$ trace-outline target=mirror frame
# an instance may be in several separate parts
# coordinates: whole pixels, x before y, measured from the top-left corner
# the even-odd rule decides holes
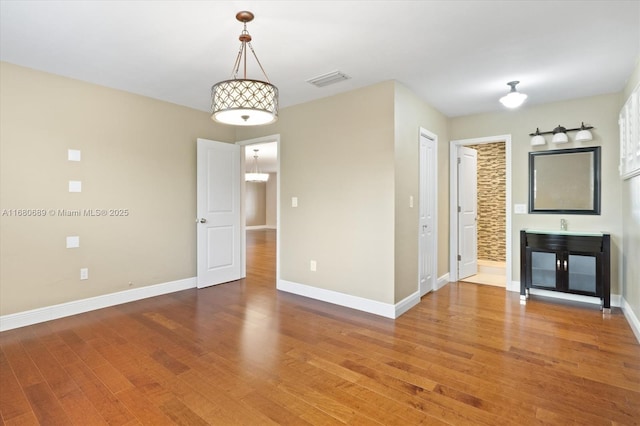
[[[577,148],[545,151],[529,152],[529,207],[528,212],[539,214],[568,214],[591,215],[600,215],[601,207],[601,146],[595,146],[593,147]],[[546,209],[536,208],[534,197],[534,172],[536,159],[540,157],[552,155],[563,155],[575,153],[593,152],[593,182],[585,182],[585,185],[592,185],[593,189],[593,209]]]

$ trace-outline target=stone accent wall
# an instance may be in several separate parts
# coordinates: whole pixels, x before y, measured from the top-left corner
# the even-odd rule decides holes
[[[497,261],[506,261],[506,159],[505,146],[503,142],[496,143],[480,144],[468,147],[477,150],[478,154],[477,180],[478,186],[478,259]]]

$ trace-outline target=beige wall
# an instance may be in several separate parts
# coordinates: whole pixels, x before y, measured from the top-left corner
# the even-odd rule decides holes
[[[448,272],[449,140],[512,134],[512,203],[527,203],[527,153],[531,150],[528,134],[537,127],[546,130],[561,124],[572,127],[584,121],[595,126],[593,145],[603,146],[603,199],[601,216],[513,215],[513,280],[519,280],[518,230],[525,227],[559,228],[560,217],[568,218],[570,229],[596,229],[612,233],[612,293],[622,292],[637,314],[640,301],[639,269],[630,257],[640,254],[640,185],[637,178],[621,183],[618,176],[617,115],[622,103],[620,94],[599,96],[503,112],[448,119],[399,84],[391,81],[284,109],[277,124],[258,128],[236,129],[213,124],[205,113],[135,95],[2,63],[0,71],[0,209],[36,208],[53,209],[128,208],[128,217],[58,217],[30,218],[0,217],[0,315],[128,289],[195,276],[195,141],[198,136],[227,142],[278,133],[281,138],[281,279],[387,303],[396,303],[417,290],[417,208],[408,208],[408,196],[418,194],[418,127],[425,128],[438,135],[438,277]],[[67,190],[67,180],[82,180],[84,192],[70,195]],[[80,235],[80,249],[63,248],[67,235]],[[81,149],[82,161],[76,164],[66,160],[67,149]],[[89,267],[90,280],[79,281],[79,268]],[[317,260],[318,272],[309,272],[309,260]],[[637,68],[626,91],[638,81]],[[626,259],[618,258],[624,240]],[[292,196],[298,197],[299,207],[291,207]],[[585,146],[571,142],[561,147]],[[625,282],[624,289],[619,284],[621,274]]]
[[[236,132],[231,128],[215,126],[206,113],[140,96],[85,83],[8,64],[0,63],[0,209],[128,209],[127,217],[16,217],[0,216],[0,315],[4,315],[128,289],[196,276],[195,227],[196,138],[203,137],[221,141],[234,141]],[[78,163],[67,161],[67,149],[81,149],[82,161]],[[66,236],[80,236],[80,248],[65,249]],[[81,180],[82,193],[68,193],[68,180]],[[79,280],[79,269],[89,267],[89,280]]]
[[[419,130],[421,126],[438,135],[440,143],[439,154],[439,188],[448,186],[447,142],[448,138],[447,118],[420,100],[399,83],[391,81],[282,110],[278,124],[260,129],[238,129],[239,139],[246,139],[276,133],[281,135],[281,257],[282,279],[387,303],[397,303],[418,290],[418,245],[416,228],[418,222]],[[438,275],[447,273],[448,233],[448,191],[438,191],[439,210]],[[311,258],[318,261],[318,272],[308,271]],[[290,202],[292,196],[298,196],[300,207],[292,208]],[[408,206],[409,196],[415,196],[414,209]]]
[[[636,318],[640,318],[640,262],[637,261],[640,257],[640,176],[636,176],[630,179],[622,181],[622,207],[623,235],[621,268],[622,290],[623,297],[630,306],[634,313]],[[640,82],[640,63],[639,61],[625,88],[618,110],[623,106],[633,90]]]
[[[399,83],[395,83],[395,101],[394,105],[395,127],[395,224],[395,302],[397,303],[418,290],[418,246],[419,166],[419,131],[421,127],[438,136],[438,179],[437,202],[438,255],[437,278],[448,273],[449,232],[448,197],[448,144],[449,138],[447,118],[424,102]],[[414,208],[409,207],[409,196],[414,196]]]
[[[266,225],[266,190],[267,182],[246,182],[245,187],[245,216],[246,226],[262,226]]]
[[[395,86],[392,81],[280,110],[280,120],[273,125],[257,128],[238,128],[238,139],[242,140],[273,134],[280,134],[280,176],[281,180],[280,231],[280,251],[281,279],[386,303],[394,303],[394,128],[393,115]],[[310,260],[317,260],[317,272],[311,272],[309,266]],[[298,208],[291,207],[291,200],[294,196],[298,198]]]
[[[277,180],[278,178],[277,173],[270,173],[270,177],[266,184],[266,226],[270,228],[277,228]]]
[[[591,230],[609,232],[612,239],[612,294],[621,294],[619,267],[618,261],[622,243],[621,208],[621,188],[618,170],[618,114],[620,107],[620,94],[612,94],[535,106],[527,106],[515,111],[508,111],[455,118],[450,121],[452,140],[485,137],[503,134],[512,134],[512,196],[511,200],[513,204],[528,204],[528,152],[532,151],[529,134],[538,127],[542,131],[550,130],[561,124],[568,128],[579,127],[581,122],[595,126],[593,132],[594,140],[587,143],[570,142],[559,146],[551,146],[549,137],[546,145],[539,147],[532,147],[538,150],[559,149],[597,145],[602,146],[602,215],[512,214],[512,274],[514,281],[519,281],[520,273],[519,238],[519,230],[525,228],[560,229],[560,218],[568,219],[569,230]],[[571,132],[570,140],[576,134]]]

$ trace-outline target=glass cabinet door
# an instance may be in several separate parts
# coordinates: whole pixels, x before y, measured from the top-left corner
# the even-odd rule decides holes
[[[569,254],[568,259],[568,287],[570,291],[576,291],[592,293],[596,294],[596,280],[597,276],[596,263],[596,257],[594,256]]]
[[[556,253],[536,251],[531,250],[531,285],[541,287],[556,288]]]

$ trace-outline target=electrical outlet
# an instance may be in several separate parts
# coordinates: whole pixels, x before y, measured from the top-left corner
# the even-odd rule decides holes
[[[414,198],[415,197],[411,196],[409,198],[409,207],[412,208],[414,207]]]
[[[80,271],[80,280],[87,280],[89,276],[88,275],[88,268],[81,268]]]
[[[314,272],[317,271],[317,262],[315,260],[311,260],[310,263],[310,271]]]
[[[292,207],[298,207],[298,198],[296,197],[292,197],[291,199],[291,203]]]

